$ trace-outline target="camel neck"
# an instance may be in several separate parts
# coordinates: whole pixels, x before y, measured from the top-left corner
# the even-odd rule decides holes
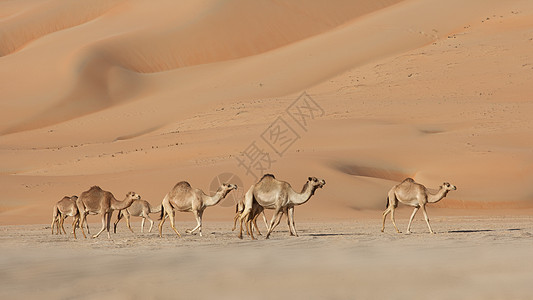
[[[212,206],[216,205],[223,199],[224,199],[227,193],[227,191],[222,190],[218,190],[213,196],[208,196],[206,195],[204,203],[205,203],[205,206]]]
[[[292,191],[291,203],[295,205],[300,205],[305,203],[311,198],[315,191],[316,187],[313,187],[307,183],[306,184],[300,193],[298,193],[291,189]]]
[[[428,193],[429,194],[428,201],[430,203],[434,203],[438,202],[443,199],[447,195],[448,191],[443,187],[442,186],[438,192],[434,194]]]
[[[128,208],[132,204],[135,199],[134,199],[130,197],[126,197],[123,201],[119,201],[113,198],[111,200],[111,208],[115,210],[120,210]]]

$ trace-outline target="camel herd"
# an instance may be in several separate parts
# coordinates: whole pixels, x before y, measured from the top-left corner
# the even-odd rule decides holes
[[[110,239],[110,224],[113,211],[118,210],[118,217],[114,224],[114,233],[120,220],[125,216],[128,228],[133,232],[130,223],[130,216],[137,216],[142,217],[141,232],[144,232],[144,223],[147,218],[150,222],[150,233],[154,223],[149,213],[160,213],[159,236],[162,237],[163,225],[168,217],[171,227],[176,234],[181,237],[180,233],[175,226],[175,212],[193,212],[198,225],[185,233],[192,233],[198,232],[202,237],[202,216],[207,207],[216,205],[232,191],[238,188],[235,184],[223,183],[213,196],[206,195],[201,189],[193,188],[187,181],[181,181],[176,184],[166,195],[160,205],[153,207],[146,200],[141,200],[141,196],[134,192],[128,192],[122,201],[117,200],[112,193],[95,186],[84,192],[79,196],[64,197],[54,205],[52,223],[52,235],[56,228],[56,234],[66,233],[63,224],[66,217],[73,217],[72,234],[76,239],[76,228],[80,228],[85,239],[84,226],[90,232],[86,220],[87,214],[100,214],[102,219],[102,229],[92,237],[97,238],[105,229]],[[306,203],[314,194],[317,188],[324,188],[325,180],[310,176],[300,192],[295,191],[289,183],[276,179],[274,175],[266,174],[256,183],[252,185],[241,200],[236,205],[233,230],[240,224],[238,237],[242,239],[243,235],[243,222],[248,235],[254,240],[254,230],[261,236],[256,220],[262,214],[267,230],[266,236],[267,240],[273,231],[280,222],[283,214],[287,215],[290,236],[297,236],[294,220],[294,207]],[[407,233],[411,233],[410,226],[417,212],[421,207],[430,233],[435,233],[431,228],[425,206],[429,203],[436,203],[445,197],[449,191],[456,190],[456,187],[446,182],[441,185],[437,193],[431,193],[424,185],[415,182],[412,178],[408,178],[390,189],[387,200],[387,207],[383,214],[383,226],[381,231],[384,232],[386,216],[390,213],[392,222],[397,232],[401,233],[395,223],[394,214],[399,202],[414,208],[407,227]],[[271,220],[267,222],[264,209],[274,210]]]

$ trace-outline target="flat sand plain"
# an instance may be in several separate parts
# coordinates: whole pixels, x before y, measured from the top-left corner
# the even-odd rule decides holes
[[[274,297],[300,299],[532,299],[533,261],[531,257],[533,242],[533,218],[528,216],[437,216],[432,219],[432,225],[438,234],[429,234],[423,220],[416,219],[411,235],[395,233],[388,220],[385,234],[380,232],[381,220],[377,218],[330,223],[320,222],[296,223],[300,237],[290,237],[283,222],[268,240],[238,239],[229,222],[205,222],[203,237],[184,234],[180,239],[165,225],[163,238],[159,238],[156,232],[140,234],[140,223],[133,223],[134,235],[122,223],[116,232],[109,240],[105,235],[95,239],[74,239],[69,235],[51,235],[49,226],[43,225],[0,226],[0,298],[5,299],[202,299],[232,299],[245,298],[270,299]],[[195,224],[191,222],[182,222],[177,225],[181,232]],[[405,230],[406,219],[397,219],[398,225]],[[90,224],[94,231],[99,225]]]

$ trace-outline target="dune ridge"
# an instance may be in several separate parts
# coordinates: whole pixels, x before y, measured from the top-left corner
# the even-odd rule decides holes
[[[108,0],[74,1],[56,0],[54,1],[48,1],[33,8],[3,19],[0,23],[0,34],[2,37],[0,40],[0,57],[15,53],[28,45],[32,42],[42,37],[55,32],[78,26],[96,19],[104,14],[123,1],[117,0]]]

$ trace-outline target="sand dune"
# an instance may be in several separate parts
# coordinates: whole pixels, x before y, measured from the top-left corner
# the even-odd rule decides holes
[[[298,186],[309,176],[324,177],[329,185],[300,212],[305,219],[351,218],[357,209],[382,209],[387,189],[407,175],[435,189],[445,180],[459,187],[440,208],[531,208],[533,169],[531,127],[532,68],[533,6],[529,1],[370,1],[366,0],[329,2],[323,1],[160,1],[156,4],[143,1],[88,1],[82,2],[56,1],[8,1],[0,4],[0,156],[1,224],[48,221],[52,204],[64,195],[78,194],[96,183],[120,196],[131,189],[157,203],[177,180],[192,180],[195,186],[206,187],[218,173],[235,172],[247,187],[255,181],[234,158],[254,141],[269,150],[260,136],[277,117],[285,118],[301,138],[282,155],[278,155],[268,170]],[[325,112],[302,128],[288,116],[286,110],[305,90]],[[232,215],[230,206],[212,210],[214,218],[229,219]]]

